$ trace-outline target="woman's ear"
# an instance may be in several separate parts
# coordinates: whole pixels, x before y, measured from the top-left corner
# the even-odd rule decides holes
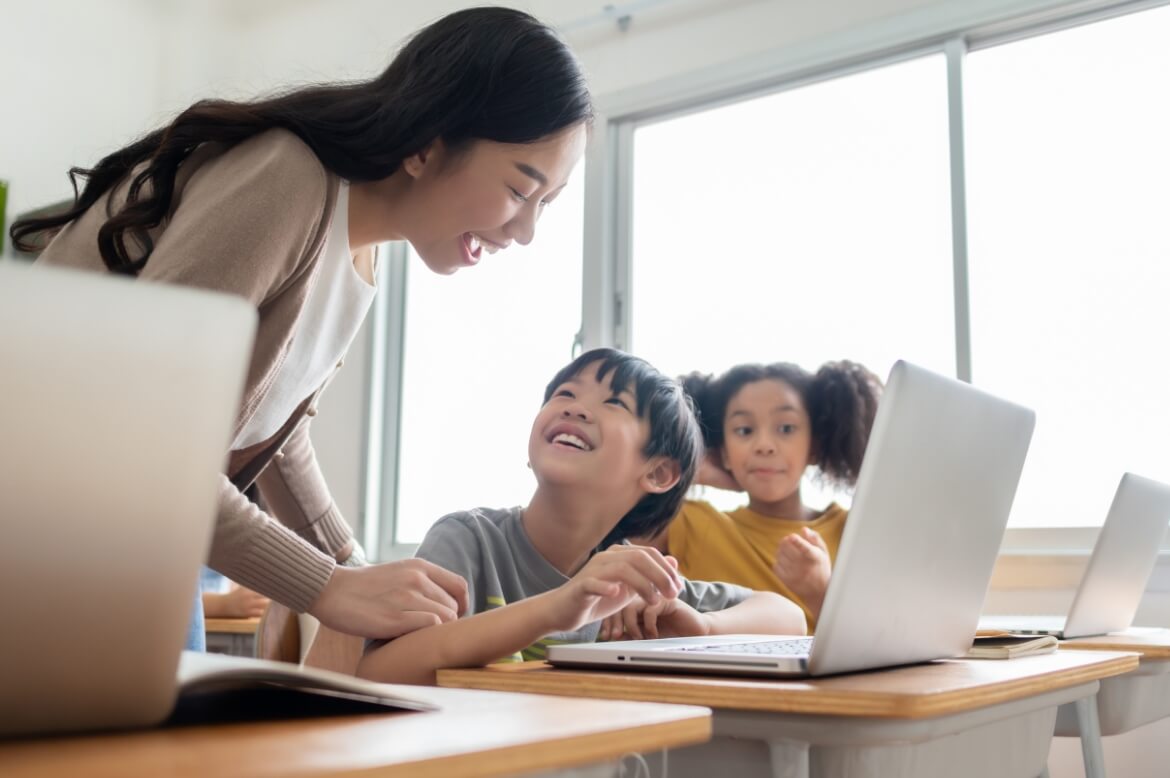
[[[402,165],[403,170],[412,178],[420,178],[428,168],[438,169],[438,161],[442,154],[443,146],[441,139],[436,139],[422,149],[403,160]]]
[[[649,493],[659,494],[670,490],[678,483],[681,476],[681,469],[678,462],[665,456],[660,456],[651,461],[647,470],[640,482],[643,489]]]

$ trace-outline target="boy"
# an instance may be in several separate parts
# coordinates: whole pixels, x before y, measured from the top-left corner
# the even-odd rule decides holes
[[[503,659],[542,658],[545,644],[596,641],[606,619],[604,639],[668,636],[740,633],[805,634],[805,619],[799,607],[780,596],[730,585],[686,581],[678,574],[673,560],[652,548],[621,543],[627,537],[651,536],[676,514],[695,473],[702,446],[695,417],[681,387],[642,360],[608,348],[586,352],[561,371],[548,386],[529,439],[529,458],[539,486],[527,508],[481,509],[445,516],[429,531],[417,554],[466,578],[471,612],[464,618],[415,631],[388,642],[371,642],[358,668],[358,675],[383,681],[433,684],[439,668],[481,665]]]

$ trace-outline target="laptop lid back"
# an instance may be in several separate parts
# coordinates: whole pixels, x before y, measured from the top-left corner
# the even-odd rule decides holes
[[[5,535],[0,555],[0,735],[142,725],[158,721],[170,711],[176,690],[176,671],[194,601],[200,564],[207,554],[216,510],[217,485],[231,437],[256,326],[256,311],[244,300],[207,292],[76,271],[0,262],[0,509]]]
[[[1064,638],[1103,634],[1124,630],[1130,627],[1153,569],[1170,521],[1170,486],[1127,472],[1121,480],[1069,612],[1063,633]]]
[[[810,673],[824,674],[911,663],[963,654],[971,645],[1034,427],[1034,412],[957,381],[901,361],[894,365],[878,409],[820,619],[810,661]]]

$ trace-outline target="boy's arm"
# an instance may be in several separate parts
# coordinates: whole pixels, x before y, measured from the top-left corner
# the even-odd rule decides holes
[[[662,637],[684,637],[726,634],[761,634],[806,635],[807,627],[803,610],[790,600],[771,592],[751,592],[746,598],[724,609],[701,612],[681,598],[649,605],[639,599],[604,620],[599,633],[599,640],[652,639]]]
[[[553,591],[465,618],[409,633],[366,653],[360,661],[356,672],[358,676],[385,682],[431,685],[435,683],[437,669],[485,665],[517,652],[557,629],[549,601]]]
[[[415,631],[367,652],[358,665],[357,675],[379,681],[433,685],[436,671],[441,668],[483,665],[519,651],[552,632],[574,630],[620,610],[636,597],[655,604],[676,597],[681,589],[681,581],[662,555],[651,549],[632,546],[616,546],[597,554],[569,581],[557,589],[463,619]]]
[[[803,611],[798,605],[776,593],[756,591],[747,599],[726,609],[703,614],[710,628],[709,634],[764,634],[805,635],[808,629]]]

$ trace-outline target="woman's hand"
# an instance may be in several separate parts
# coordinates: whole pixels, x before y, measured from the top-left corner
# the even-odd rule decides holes
[[[463,578],[432,563],[418,558],[354,568],[338,567],[308,612],[326,625],[343,633],[372,638],[394,638],[412,631],[457,619],[468,607],[467,585]]]

